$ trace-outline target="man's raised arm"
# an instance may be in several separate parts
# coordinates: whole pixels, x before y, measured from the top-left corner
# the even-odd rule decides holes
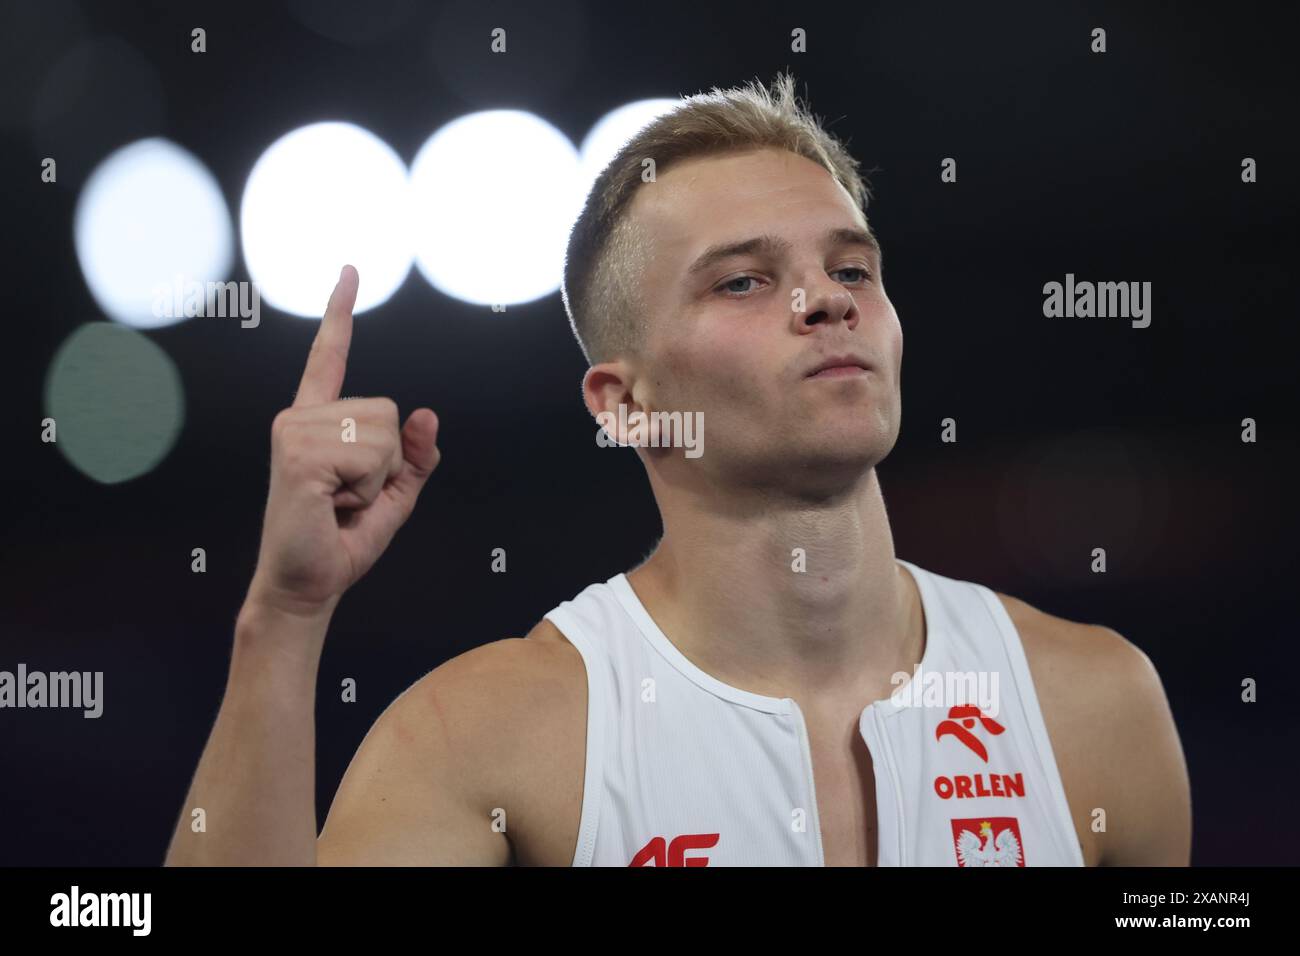
[[[316,865],[314,717],[316,677],[328,624],[342,594],[372,566],[411,513],[420,490],[438,463],[437,417],[426,407],[414,411],[401,428],[396,403],[384,397],[339,401],[350,343],[359,276],[352,266],[344,266],[309,354],[295,401],[273,420],[270,486],[257,567],[237,621],[226,693],[169,846],[165,865]],[[386,722],[382,717],[371,737],[382,744]]]

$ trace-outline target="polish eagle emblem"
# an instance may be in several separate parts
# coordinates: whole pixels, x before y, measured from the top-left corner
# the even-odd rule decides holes
[[[955,848],[959,867],[979,867],[1024,866],[1021,844],[1013,821],[1007,819],[1001,828],[995,829],[993,821],[953,821],[955,833]],[[959,823],[979,824],[978,832],[966,827],[958,827]]]

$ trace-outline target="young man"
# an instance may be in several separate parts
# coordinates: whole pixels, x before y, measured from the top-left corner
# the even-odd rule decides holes
[[[663,430],[637,447],[663,518],[664,538],[641,567],[593,585],[549,613],[525,638],[492,642],[447,662],[411,686],[379,717],[347,770],[321,835],[315,834],[313,713],[316,670],[330,617],[343,591],[368,570],[404,521],[439,457],[434,413],[419,408],[401,429],[390,399],[340,400],[359,276],[345,266],[317,335],[294,404],[274,419],[270,489],[258,566],[237,623],[228,689],[168,853],[168,864],[919,865],[1184,865],[1189,862],[1190,804],[1185,761],[1160,681],[1147,656],[1111,629],[1059,619],[976,584],[949,579],[897,559],[875,469],[893,447],[900,426],[901,325],[882,283],[880,250],[863,215],[868,195],[854,159],[798,103],[787,75],[769,91],[757,85],[696,96],[644,129],[602,173],[571,236],[563,300],[591,366],[583,382],[587,407],[623,443],[635,413],[701,413],[708,432],[702,455],[668,445]],[[927,674],[971,675],[993,698],[901,697]],[[341,441],[341,419],[356,420],[356,442]],[[190,827],[194,807],[205,808],[205,832]]]

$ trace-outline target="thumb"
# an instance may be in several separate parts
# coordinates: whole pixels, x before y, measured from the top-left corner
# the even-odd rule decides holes
[[[400,506],[403,519],[408,515],[429,476],[437,466],[441,456],[436,444],[439,427],[438,417],[430,408],[420,408],[411,413],[401,431],[402,451],[404,460],[401,470],[385,487],[384,491]]]
[[[397,475],[389,479],[373,502],[361,511],[361,520],[346,528],[340,526],[340,537],[353,542],[361,554],[368,556],[365,569],[382,553],[413,511],[416,500],[428,477],[440,461],[440,453],[435,444],[439,425],[437,417],[430,409],[422,408],[410,414],[401,432],[403,463]]]

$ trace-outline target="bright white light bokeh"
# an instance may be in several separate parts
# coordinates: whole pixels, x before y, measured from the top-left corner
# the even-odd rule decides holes
[[[156,328],[184,320],[184,316],[155,316],[155,295],[161,289],[172,290],[177,274],[185,281],[226,281],[233,262],[233,224],[218,182],[200,160],[174,143],[160,138],[149,138],[118,149],[96,167],[81,190],[74,214],[74,242],[79,264],[94,299],[107,317],[136,328]]]
[[[462,116],[439,129],[418,151],[410,174],[416,220],[415,259],[420,272],[441,292],[469,303],[506,305],[533,301],[558,290],[562,279],[564,253],[568,235],[585,196],[578,152],[566,136],[539,116],[518,110],[490,110]]]
[[[585,188],[584,192],[589,189],[602,170],[631,138],[653,120],[681,105],[682,101],[668,98],[657,98],[632,102],[607,113],[596,122],[583,140],[580,151]]]
[[[252,168],[241,202],[240,225],[244,258],[251,278],[258,284],[263,301],[289,314],[320,319],[343,264],[354,264],[361,277],[354,315],[383,304],[400,287],[410,269],[412,254],[411,207],[406,165],[388,144],[360,126],[339,122],[322,122],[295,129],[270,145]]]

